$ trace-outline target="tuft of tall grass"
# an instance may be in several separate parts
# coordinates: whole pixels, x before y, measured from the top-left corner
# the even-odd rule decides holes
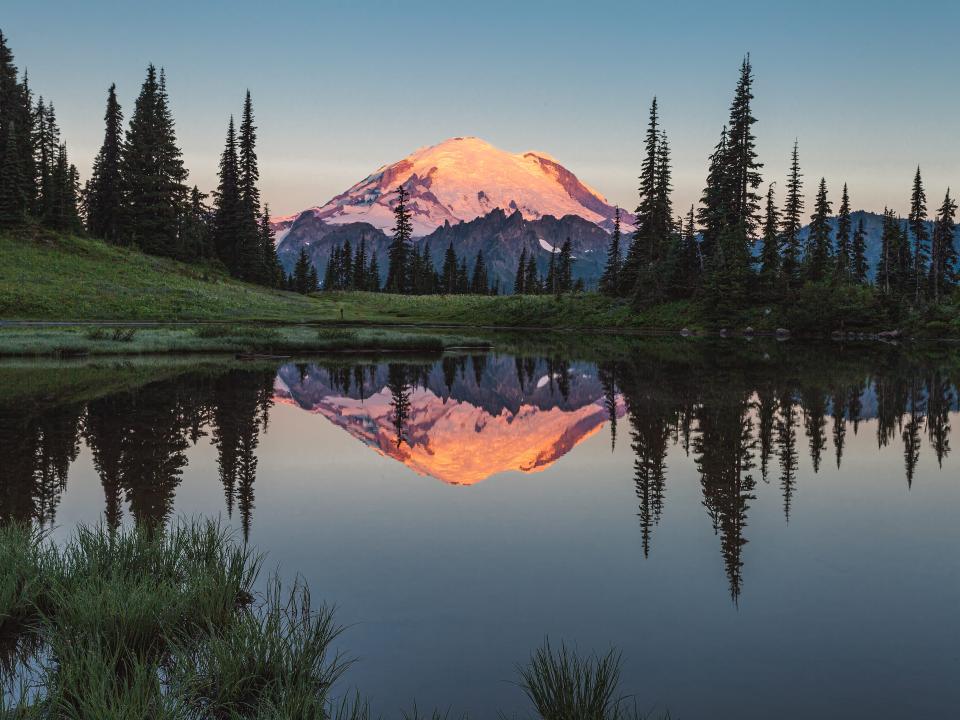
[[[0,526],[0,589],[0,644],[12,643],[24,630],[38,619],[40,613],[47,608],[51,574],[56,572],[56,555],[44,544],[45,536],[43,531],[25,523],[13,523]]]
[[[273,579],[261,602],[244,612],[218,632],[211,632],[202,642],[182,643],[174,647],[170,681],[192,708],[211,718],[260,717],[293,718],[324,718],[330,703],[329,690],[351,664],[340,655],[331,651],[330,646],[342,629],[334,622],[332,610],[325,606],[313,611],[309,589],[297,582],[285,595],[279,579]],[[357,705],[354,712],[363,712]]]
[[[639,711],[634,703],[619,693],[621,655],[613,649],[601,658],[595,655],[581,656],[562,643],[556,650],[547,639],[544,644],[533,653],[527,665],[518,667],[520,678],[519,684],[542,720],[642,720],[649,717]],[[662,718],[669,720],[669,713]]]

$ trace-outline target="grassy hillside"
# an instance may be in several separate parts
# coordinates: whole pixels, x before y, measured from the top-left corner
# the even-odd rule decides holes
[[[15,236],[0,234],[0,320],[186,321],[371,324],[382,325],[666,331],[753,327],[759,333],[785,327],[799,335],[825,336],[836,330],[875,332],[898,327],[915,336],[960,338],[960,295],[947,304],[917,311],[887,302],[870,288],[847,286],[807,286],[783,302],[747,307],[720,318],[715,309],[693,300],[669,302],[636,312],[628,302],[591,294],[568,296],[407,296],[353,292],[317,293],[309,297],[238,282],[214,266],[191,266],[90,240],[33,230]]]
[[[192,266],[108,245],[99,241],[38,231],[14,236],[0,233],[0,319],[87,320],[278,320],[293,321],[322,319],[330,307],[296,294],[269,290],[233,280],[215,268]]]

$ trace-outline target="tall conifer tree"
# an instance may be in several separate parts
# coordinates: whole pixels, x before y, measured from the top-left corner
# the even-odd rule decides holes
[[[811,217],[810,232],[805,255],[805,273],[808,280],[814,282],[818,282],[826,278],[830,262],[831,244],[829,219],[831,207],[827,197],[827,190],[825,178],[821,178],[815,203],[814,212]]]
[[[389,265],[385,291],[395,293],[406,293],[410,291],[409,272],[410,242],[412,238],[411,212],[406,208],[407,193],[402,183],[397,189],[397,199],[393,211],[395,219],[395,225],[393,231],[393,238],[388,250]]]
[[[104,141],[94,162],[87,200],[87,228],[91,235],[101,238],[113,244],[119,244],[124,200],[123,193],[123,181],[121,173],[121,155],[123,143],[123,132],[122,128],[123,116],[116,94],[116,85],[112,83],[109,89],[105,114],[105,128]]]
[[[955,244],[955,225],[954,220],[957,209],[957,203],[951,198],[949,188],[943,202],[938,211],[932,235],[932,245],[930,269],[930,288],[934,302],[938,302],[955,286],[957,278],[957,252]]]
[[[766,293],[774,288],[780,271],[780,250],[779,215],[774,198],[774,187],[772,182],[768,187],[766,198],[765,216],[760,257],[760,268],[759,275],[761,285]]]
[[[915,175],[911,197],[911,203],[908,221],[910,232],[912,237],[911,260],[914,291],[914,302],[919,303],[921,299],[924,283],[928,273],[927,262],[929,255],[929,235],[926,223],[927,208],[926,203],[926,196],[922,181],[920,169],[918,165]]]
[[[801,247],[799,235],[802,225],[801,215],[804,208],[803,188],[802,175],[800,171],[798,152],[798,142],[795,140],[791,156],[790,172],[787,182],[785,204],[781,227],[783,247],[782,254],[782,269],[783,275],[788,284],[796,285],[800,281],[801,258]]]
[[[605,267],[599,285],[600,292],[605,295],[612,296],[617,295],[621,282],[622,257],[620,245],[621,241],[621,212],[618,205],[615,209],[614,224],[608,249]]]
[[[852,246],[851,275],[855,283],[860,284],[866,284],[868,277],[868,265],[866,255],[866,234],[862,216],[858,219],[858,224],[853,236]]]
[[[851,235],[852,223],[849,197],[847,184],[844,183],[841,201],[837,216],[838,226],[836,240],[835,271],[838,278],[844,280],[852,276],[853,257],[851,245]]]

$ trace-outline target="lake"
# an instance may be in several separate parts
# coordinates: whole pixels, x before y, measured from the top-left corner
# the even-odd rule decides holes
[[[220,516],[267,556],[266,566],[289,578],[299,574],[347,627],[340,646],[358,660],[346,678],[382,711],[439,706],[480,718],[526,711],[514,670],[547,637],[590,652],[623,651],[623,688],[645,708],[671,711],[674,718],[955,717],[960,700],[960,479],[951,437],[957,419],[960,355],[942,346],[896,347],[875,343],[811,345],[754,340],[634,340],[562,335],[497,341],[492,353],[413,357],[317,357],[294,363],[245,363],[219,358],[101,360],[93,362],[7,362],[0,367],[0,519],[32,519],[63,539],[78,523],[163,524],[181,516]]]

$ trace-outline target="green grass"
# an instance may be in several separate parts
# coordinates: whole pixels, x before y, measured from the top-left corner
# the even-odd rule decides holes
[[[0,356],[44,356],[65,358],[80,355],[102,356],[171,353],[231,353],[288,355],[342,352],[391,353],[438,353],[453,347],[487,348],[490,342],[457,334],[391,329],[300,326],[266,326],[246,324],[122,328],[128,335],[119,339],[114,337],[112,328],[70,326],[60,327],[33,326],[0,328]]]
[[[109,245],[97,240],[74,237],[38,230],[33,235],[26,229],[20,235],[0,234],[0,319],[165,321],[170,320],[281,320],[292,322],[332,319],[330,305],[297,294],[271,290],[233,280],[218,268],[193,266]]]
[[[68,718],[184,720],[371,720],[370,706],[357,694],[336,697],[335,685],[352,664],[332,647],[342,632],[328,606],[313,607],[308,589],[298,582],[287,590],[273,577],[262,595],[252,593],[263,559],[213,522],[188,522],[162,528],[121,530],[81,527],[61,548],[25,524],[0,527],[0,557],[5,573],[0,585],[0,629],[15,640],[0,647],[8,657],[3,669],[8,680],[0,689],[0,716],[40,720]],[[532,655],[529,664],[519,668],[519,688],[529,696],[537,717],[552,720],[627,720],[641,717],[619,692],[619,656],[612,652],[603,658],[581,657],[563,646],[556,652],[548,643]],[[415,706],[403,718],[441,720],[452,717],[438,710],[424,716]]]

